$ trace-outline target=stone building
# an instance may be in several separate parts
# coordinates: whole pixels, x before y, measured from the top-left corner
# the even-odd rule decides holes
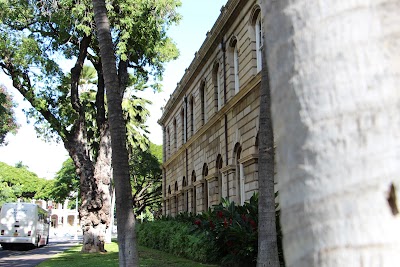
[[[262,25],[260,3],[256,0],[229,0],[222,9],[219,16],[180,82],[168,101],[159,122],[163,129],[164,156],[163,161],[163,215],[175,215],[181,212],[201,212],[219,203],[222,197],[241,204],[248,200],[258,188],[258,146],[259,108],[261,73]]]

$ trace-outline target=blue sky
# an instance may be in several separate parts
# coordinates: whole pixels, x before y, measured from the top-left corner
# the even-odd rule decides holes
[[[161,107],[164,106],[169,97],[182,77],[185,69],[189,66],[194,57],[194,53],[199,49],[205,38],[207,31],[209,31],[218,17],[222,6],[226,4],[227,0],[182,0],[182,5],[178,10],[183,17],[179,25],[173,27],[169,30],[169,34],[176,43],[180,52],[180,57],[176,60],[167,64],[164,75],[163,88],[163,92],[156,94],[150,91],[143,96],[153,101],[153,105],[149,108],[151,116],[147,123],[151,132],[150,139],[153,143],[162,144],[162,134],[161,127],[157,125],[157,121],[161,116]],[[8,145],[0,148],[0,161],[13,166],[20,161],[40,177],[53,178],[55,173],[61,168],[63,162],[67,159],[68,155],[62,144],[50,143],[46,143],[37,137],[35,132],[31,124],[27,124],[25,116],[21,110],[29,107],[16,90],[10,90],[18,104],[16,111],[18,122],[22,125],[17,135],[7,135]],[[11,89],[11,82],[2,74],[0,74],[0,83]]]

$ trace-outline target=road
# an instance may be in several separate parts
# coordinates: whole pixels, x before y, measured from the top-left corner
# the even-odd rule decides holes
[[[82,241],[69,238],[51,238],[48,245],[46,246],[34,249],[6,250],[0,249],[0,266],[9,267],[32,267],[36,266],[43,261],[50,258],[56,254],[62,252],[67,249]]]

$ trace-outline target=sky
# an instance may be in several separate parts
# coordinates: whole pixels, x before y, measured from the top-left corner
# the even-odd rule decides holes
[[[150,89],[141,96],[154,102],[149,108],[150,116],[147,123],[150,134],[150,141],[156,144],[162,144],[162,128],[156,123],[162,114],[161,107],[163,107],[181,79],[185,70],[190,64],[194,57],[195,52],[198,50],[205,39],[207,31],[211,29],[214,23],[219,16],[221,7],[226,4],[227,0],[182,0],[182,5],[177,11],[183,16],[178,26],[171,27],[167,34],[175,41],[180,52],[179,58],[165,65],[165,69],[163,81],[163,92],[154,94]],[[8,146],[0,146],[0,161],[13,166],[20,161],[40,177],[50,179],[54,178],[56,172],[60,170],[64,161],[68,158],[68,154],[62,143],[47,143],[40,139],[33,128],[32,123],[28,124],[22,109],[28,109],[30,106],[16,90],[12,88],[11,81],[2,73],[0,73],[0,84],[5,85],[8,90],[13,96],[13,99],[19,104],[15,110],[17,120],[21,127],[16,135],[9,134],[6,139]]]

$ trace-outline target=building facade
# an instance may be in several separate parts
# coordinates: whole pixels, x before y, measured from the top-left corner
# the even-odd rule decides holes
[[[259,112],[261,73],[262,31],[261,6],[258,0],[229,0],[223,8],[215,24],[207,34],[206,38],[165,107],[159,122],[163,129],[163,145],[164,149],[163,168],[163,214],[174,216],[181,212],[199,213],[219,203],[223,197],[242,205],[258,190],[258,146]]]

